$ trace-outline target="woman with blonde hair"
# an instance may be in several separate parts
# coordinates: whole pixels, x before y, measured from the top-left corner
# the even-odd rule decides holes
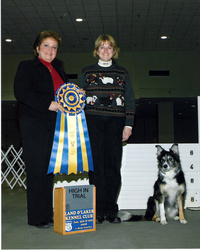
[[[117,223],[122,222],[118,216],[118,207],[117,200],[121,183],[121,173],[120,173],[122,154],[122,142],[127,141],[132,133],[132,128],[134,123],[135,105],[135,98],[130,77],[126,69],[116,64],[113,59],[118,59],[119,49],[115,40],[111,35],[103,34],[96,39],[93,54],[99,60],[96,64],[85,67],[82,71],[80,77],[80,87],[86,91],[86,107],[85,111],[91,144],[94,167],[94,172],[89,171],[89,181],[96,186],[96,204],[97,212],[96,223],[102,223],[105,219],[112,223]]]

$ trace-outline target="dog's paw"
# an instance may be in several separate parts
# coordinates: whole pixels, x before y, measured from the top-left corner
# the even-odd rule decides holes
[[[158,216],[155,220],[156,222],[160,222],[160,218]]]
[[[175,216],[173,219],[176,221],[177,221],[181,218],[179,216]]]
[[[162,220],[160,223],[163,225],[167,225],[167,221],[166,220]]]
[[[185,220],[180,220],[180,223],[183,224],[187,224],[187,221]]]

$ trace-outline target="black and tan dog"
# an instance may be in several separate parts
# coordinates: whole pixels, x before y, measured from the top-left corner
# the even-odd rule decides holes
[[[171,219],[178,220],[183,224],[187,223],[184,216],[184,204],[186,192],[186,184],[183,171],[182,171],[180,159],[179,154],[178,144],[173,144],[168,152],[159,145],[155,146],[157,147],[158,173],[158,177],[154,185],[154,192],[153,196],[150,196],[147,203],[147,208],[145,216],[132,215],[130,219],[126,220],[127,221],[151,220],[159,222],[163,225],[167,224],[167,220]]]

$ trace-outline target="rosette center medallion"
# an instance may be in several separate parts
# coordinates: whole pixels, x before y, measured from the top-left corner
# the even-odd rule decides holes
[[[74,114],[78,114],[79,113],[84,109],[85,105],[85,99],[86,101],[85,94],[84,96],[82,92],[81,94],[79,87],[75,85],[70,83],[66,83],[68,84],[63,84],[59,90],[58,91],[56,96],[57,98],[58,103],[63,107],[66,113]]]

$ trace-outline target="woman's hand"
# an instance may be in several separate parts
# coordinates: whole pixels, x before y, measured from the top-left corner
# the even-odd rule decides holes
[[[84,89],[83,91],[82,87],[79,91],[80,91],[80,94],[81,92],[84,96],[86,93]]]
[[[51,111],[53,111],[57,112],[59,109],[63,114],[64,112],[64,110],[61,105],[54,101],[52,101],[49,107],[50,112]]]
[[[127,126],[125,126],[123,131],[122,140],[123,142],[127,141],[132,133],[132,128]]]

